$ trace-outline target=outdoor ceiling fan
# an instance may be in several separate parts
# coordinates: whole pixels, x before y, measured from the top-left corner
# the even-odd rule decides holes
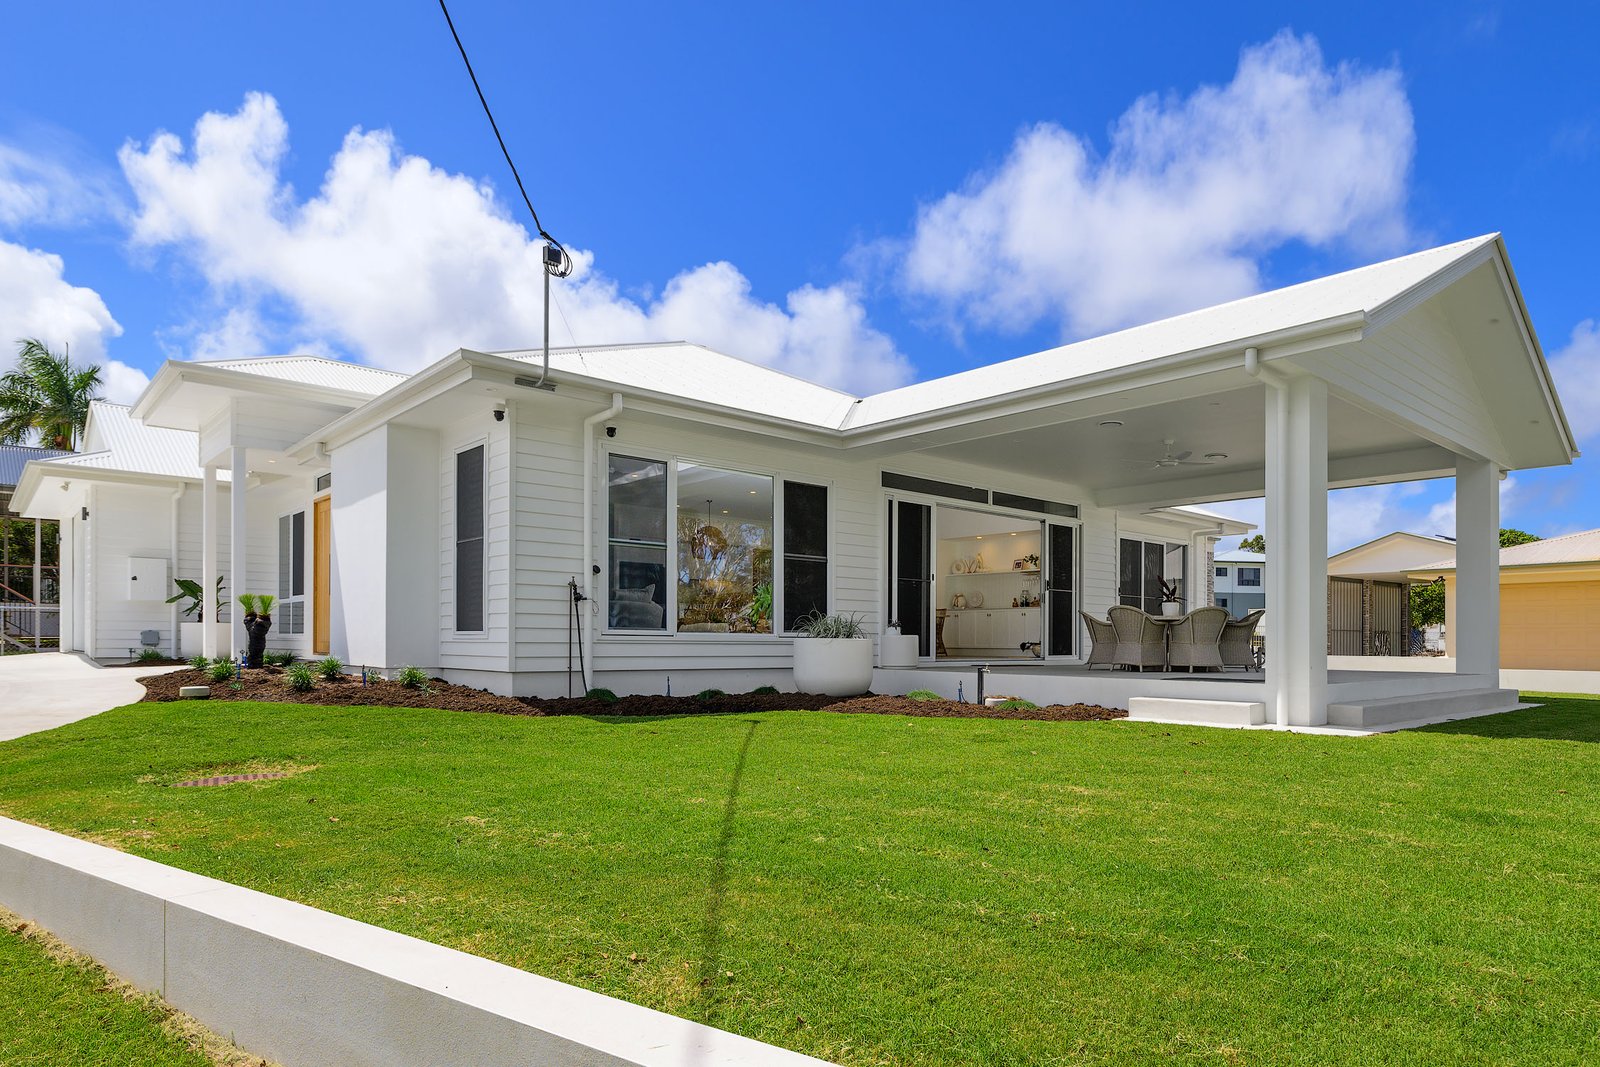
[[[1190,466],[1200,466],[1213,465],[1213,461],[1209,459],[1196,461],[1189,458],[1194,454],[1191,449],[1174,454],[1173,449],[1176,443],[1174,439],[1164,439],[1165,450],[1163,456],[1156,458],[1146,458],[1126,459],[1122,462],[1132,465],[1154,470]]]

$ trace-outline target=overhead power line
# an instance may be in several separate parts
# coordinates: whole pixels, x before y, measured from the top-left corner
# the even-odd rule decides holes
[[[526,206],[541,237],[557,247],[566,257],[566,251],[563,245],[544,228],[534,207],[515,163],[497,124],[455,25],[444,0],[438,1],[483,109]]]

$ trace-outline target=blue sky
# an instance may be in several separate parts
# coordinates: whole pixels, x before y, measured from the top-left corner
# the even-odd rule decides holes
[[[1502,230],[1579,436],[1590,448],[1600,413],[1600,299],[1590,249],[1600,220],[1600,72],[1591,59],[1600,13],[1578,5],[1298,5],[1164,5],[1129,11],[1074,5],[808,5],[509,4],[456,0],[453,12],[547,227],[579,252],[579,271],[558,296],[557,342],[682,337],[860,391],[950,372],[1172,312],[1492,230]],[[125,4],[26,5],[7,14],[11,53],[35,58],[0,94],[0,339],[38,334],[108,364],[112,394],[126,399],[162,359],[308,350],[412,370],[459,346],[510,347],[537,341],[537,250],[436,5],[162,5],[132,14]],[[1442,483],[1334,493],[1329,537],[1336,549],[1399,527],[1449,533],[1450,485]],[[1516,473],[1504,495],[1506,521],[1546,534],[1600,526],[1600,487],[1583,460],[1573,470]]]

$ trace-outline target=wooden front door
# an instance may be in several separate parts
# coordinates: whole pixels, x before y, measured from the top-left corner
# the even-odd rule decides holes
[[[330,649],[331,536],[331,497],[322,497],[314,501],[313,526],[313,555],[314,561],[312,647],[314,654],[326,655]]]

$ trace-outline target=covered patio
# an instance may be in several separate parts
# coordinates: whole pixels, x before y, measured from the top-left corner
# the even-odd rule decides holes
[[[1007,372],[1017,388],[969,402],[966,419],[925,425],[911,418],[882,428],[876,443],[1083,486],[1096,506],[1129,516],[1203,502],[1266,498],[1265,672],[1257,676],[1111,672],[1053,663],[995,668],[987,688],[1036,700],[1101,703],[1175,721],[1364,729],[1458,713],[1479,713],[1516,707],[1518,693],[1499,688],[1498,536],[1500,483],[1506,471],[1571,463],[1577,452],[1501,241],[1495,234],[1041,354],[1070,359],[1080,376],[1026,390],[1036,356],[986,369]],[[1458,669],[1451,674],[1328,671],[1327,521],[1329,489],[1438,478],[1454,479],[1459,596],[1471,608],[1457,619]],[[926,687],[953,697],[958,680],[973,699],[974,667],[926,661],[916,669],[878,671],[881,692]],[[965,374],[898,392],[958,391]],[[1084,558],[1085,585],[1090,566],[1117,566],[1116,559]],[[1085,600],[1082,609],[1103,616],[1110,604]],[[1203,576],[1197,552],[1191,591]]]

